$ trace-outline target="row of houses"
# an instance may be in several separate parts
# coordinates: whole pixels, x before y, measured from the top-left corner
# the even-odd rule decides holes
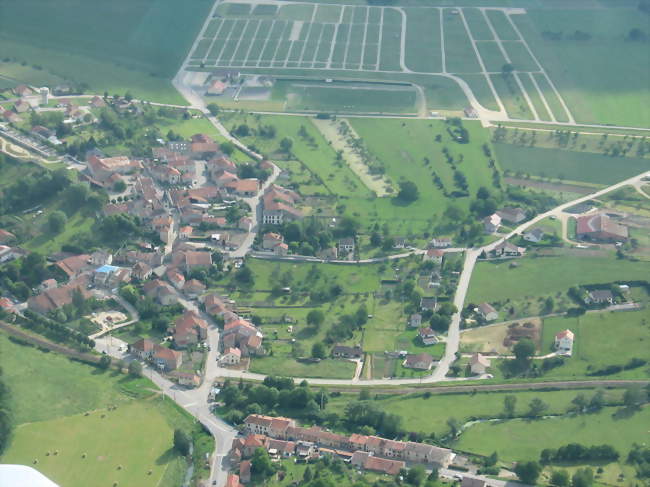
[[[440,468],[446,468],[453,460],[455,455],[451,450],[427,444],[408,441],[408,442],[387,439],[376,436],[353,434],[349,436],[333,433],[316,426],[307,428],[298,426],[293,419],[281,417],[273,417],[256,414],[251,414],[244,421],[245,428],[249,433],[267,436],[271,438],[289,441],[299,441],[310,442],[317,446],[366,453],[373,456],[402,461],[427,464]]]

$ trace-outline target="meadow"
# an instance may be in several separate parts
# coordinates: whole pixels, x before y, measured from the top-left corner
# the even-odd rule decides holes
[[[178,485],[185,474],[186,462],[170,448],[173,429],[179,427],[193,436],[199,457],[213,448],[212,438],[196,427],[191,417],[167,400],[162,400],[155,392],[157,387],[146,378],[134,378],[112,371],[102,371],[94,367],[71,360],[61,355],[14,342],[0,333],[0,365],[4,373],[4,381],[10,390],[10,408],[15,429],[9,447],[1,459],[3,463],[14,462],[31,465],[34,459],[38,460],[37,468],[62,485],[80,486],[87,485],[97,479],[97,472],[101,472],[102,478],[115,479],[121,485],[137,486]],[[202,462],[198,460],[194,475],[205,475]],[[140,434],[132,434],[135,417]]]
[[[650,408],[644,407],[637,411],[627,412],[622,409],[607,407],[597,413],[575,416],[554,417],[541,420],[528,420],[520,419],[498,422],[476,424],[466,430],[454,446],[462,450],[469,451],[484,455],[497,451],[500,459],[504,461],[537,460],[543,448],[556,448],[571,443],[580,443],[586,445],[610,444],[625,458],[634,443],[642,443],[647,440],[647,425],[650,421]]]
[[[563,366],[552,370],[549,375],[559,378],[568,378],[583,377],[590,373],[611,365],[623,366],[634,358],[650,361],[650,313],[647,308],[641,311],[625,312],[591,312],[579,317],[552,317],[544,319],[542,334],[542,354],[552,351],[555,334],[568,328],[576,335],[572,357],[567,358]],[[621,378],[647,378],[650,373],[646,365],[638,368],[621,372],[615,375]]]
[[[500,302],[528,297],[553,296],[557,293],[565,293],[570,286],[579,286],[589,284],[606,284],[618,281],[630,281],[647,279],[650,268],[650,263],[616,259],[612,253],[605,257],[581,257],[573,255],[537,256],[527,256],[517,259],[517,267],[510,267],[511,260],[487,262],[482,260],[476,264],[465,303]]]
[[[397,414],[402,418],[405,431],[412,431],[442,436],[449,432],[448,419],[453,417],[462,424],[475,419],[489,419],[504,417],[504,400],[507,395],[516,397],[515,416],[522,416],[527,413],[530,401],[534,398],[540,398],[549,405],[549,414],[563,414],[572,406],[571,402],[579,392],[589,396],[593,393],[588,390],[564,390],[562,391],[521,391],[462,394],[429,394],[425,393],[386,395],[378,395],[374,402],[384,411]],[[350,394],[344,394],[330,400],[326,409],[342,414],[347,403],[356,398]],[[607,390],[605,401],[615,404],[620,402],[622,394],[620,390]]]
[[[609,185],[639,174],[650,169],[650,160],[637,157],[615,157],[589,152],[582,152],[560,149],[529,147],[500,143],[495,143],[494,147],[502,168],[512,172],[553,179]]]
[[[650,105],[650,94],[647,88],[650,83],[650,72],[647,65],[647,45],[643,42],[637,42],[626,40],[630,29],[637,28],[647,31],[647,15],[637,10],[636,2],[611,8],[595,9],[563,9],[560,16],[556,10],[528,8],[527,15],[517,15],[512,18],[565,99],[577,121],[645,127],[650,126],[650,114],[639,107]],[[577,40],[572,36],[578,30],[590,35],[589,39]],[[562,33],[561,40],[550,40],[543,32]]]
[[[183,103],[183,99],[172,87],[169,81],[180,65],[198,32],[212,3],[208,0],[193,1],[192,8],[178,8],[177,2],[170,0],[147,0],[136,2],[121,0],[110,2],[63,0],[55,3],[36,0],[5,3],[0,21],[0,36],[3,46],[3,56],[40,67],[47,73],[78,83],[86,83],[93,92],[101,93],[105,91],[123,93],[129,90],[134,96],[162,102]],[[21,79],[31,82],[32,78],[25,74]]]

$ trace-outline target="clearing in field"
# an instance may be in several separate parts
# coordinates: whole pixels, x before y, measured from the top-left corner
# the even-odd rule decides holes
[[[529,318],[531,319],[520,320],[512,322],[505,322],[463,330],[461,333],[461,346],[463,351],[479,352],[491,354],[510,354],[513,341],[513,337],[523,335],[518,331],[531,330],[523,336],[533,339],[540,348],[540,338],[541,320],[538,318]]]
[[[353,145],[353,141],[362,141],[351,126],[347,119],[340,119],[334,120],[330,119],[324,120],[314,119],[313,122],[320,131],[328,142],[337,152],[341,151],[344,159],[350,168],[370,190],[375,192],[378,197],[386,196],[394,192],[391,183],[379,174],[371,175],[369,166],[365,163],[359,144]]]

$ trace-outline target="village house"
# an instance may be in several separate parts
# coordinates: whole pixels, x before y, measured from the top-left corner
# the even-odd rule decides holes
[[[582,216],[577,218],[577,223],[576,234],[578,239],[605,242],[611,242],[626,241],[628,237],[628,227],[615,222],[607,215],[603,213],[595,213],[597,214]]]
[[[422,297],[420,300],[420,310],[423,311],[427,310],[434,311],[437,309],[437,297],[433,296],[435,297]]]
[[[130,282],[131,278],[131,271],[132,270],[120,267],[108,265],[103,265],[93,271],[92,276],[92,282],[96,285],[106,287],[111,289],[115,288],[124,283]]]
[[[289,248],[287,244],[285,243],[278,243],[278,244],[274,246],[273,251],[274,254],[278,256],[285,256],[288,254]]]
[[[353,347],[342,345],[335,345],[332,350],[332,356],[335,358],[358,359],[363,358],[363,351],[361,347],[357,345]]]
[[[225,487],[242,487],[243,484],[240,483],[240,479],[238,475],[236,474],[229,474],[227,477]]]
[[[195,269],[202,268],[206,268],[211,267],[212,263],[212,256],[210,252],[202,251],[186,251],[184,253],[183,266],[186,271],[191,271]]]
[[[448,237],[435,237],[430,240],[430,245],[435,248],[447,248],[451,247],[452,243],[452,239]]]
[[[189,387],[199,387],[201,380],[200,376],[194,373],[183,372],[179,371],[175,371],[170,374],[170,376],[177,380],[178,384]]]
[[[338,252],[341,253],[348,254],[352,252],[354,252],[355,246],[355,242],[354,238],[348,237],[347,238],[343,238],[338,241]]]
[[[173,290],[170,285],[158,279],[153,279],[155,280],[147,281],[142,287],[143,291],[146,296],[152,298],[160,304],[164,306],[170,305],[176,303],[178,298],[176,294]]]
[[[152,341],[148,339],[142,338],[132,344],[128,345],[129,351],[139,359],[145,361],[149,360],[153,357],[155,345]]]
[[[394,239],[393,248],[396,249],[403,249],[408,245],[405,237],[395,237]]]
[[[224,185],[230,193],[234,194],[241,197],[251,197],[256,195],[259,190],[260,185],[258,179],[252,178],[247,179],[239,179],[229,182]]]
[[[224,350],[219,362],[223,365],[236,365],[240,363],[241,357],[241,351],[237,348],[229,347]]]
[[[55,310],[72,303],[74,293],[78,291],[85,300],[91,297],[87,290],[88,279],[85,276],[60,287],[48,289],[37,295],[29,297],[27,301],[27,308],[38,313],[45,314],[51,311]]]
[[[174,269],[171,269],[166,272],[166,276],[170,283],[177,289],[182,289],[185,283],[185,278],[183,274]]]
[[[217,294],[211,293],[204,297],[203,302],[205,309],[206,313],[212,316],[221,316],[228,310],[225,304],[221,298]]]
[[[525,253],[526,249],[523,247],[519,247],[515,245],[508,241],[505,241],[495,246],[491,253],[496,257],[517,257],[521,256]]]
[[[538,243],[542,241],[545,237],[545,233],[543,229],[538,227],[523,233],[523,239],[530,242],[534,243]]]
[[[246,320],[240,318],[230,322],[226,322],[223,332],[221,336],[224,348],[240,348],[242,357],[247,357],[251,355],[258,355],[264,352],[262,345],[263,335],[254,325]]]
[[[200,281],[196,279],[191,279],[186,281],[182,289],[187,296],[191,298],[195,298],[201,294],[206,290],[206,286]]]
[[[351,464],[355,466],[369,471],[376,472],[393,476],[399,474],[400,471],[406,467],[404,461],[387,459],[376,457],[367,452],[358,451],[353,453],[351,460]]]
[[[496,233],[501,225],[501,217],[496,213],[491,215],[484,218],[483,221],[484,229],[485,233],[490,234]]]
[[[471,358],[469,363],[471,372],[476,375],[480,375],[485,374],[487,369],[489,368],[491,363],[489,359],[485,357],[481,354],[477,352],[477,353],[472,354]]]
[[[30,110],[31,110],[31,104],[24,100],[19,100],[14,104],[14,108],[15,112],[19,114],[24,113]]]
[[[338,250],[336,246],[331,246],[333,247],[324,248],[317,252],[317,257],[324,260],[334,260],[338,259]]]
[[[437,249],[428,249],[423,255],[423,261],[431,261],[437,264],[441,264],[443,260],[444,256],[444,251]]]
[[[418,330],[418,335],[421,341],[425,346],[434,345],[438,343],[438,339],[433,330],[429,327],[425,327]]]
[[[498,317],[498,313],[496,309],[488,303],[481,303],[475,310],[483,320],[487,321],[487,322],[496,320]]]
[[[525,210],[519,207],[505,207],[496,212],[502,221],[513,224],[519,223],[526,219],[526,214]]]
[[[16,123],[20,121],[20,118],[18,114],[10,110],[4,110],[0,107],[0,111],[2,111],[2,115],[5,120],[10,123]]]
[[[585,304],[590,305],[599,305],[608,304],[610,305],[614,303],[614,296],[611,290],[601,289],[594,290],[588,291],[584,299]]]
[[[279,244],[283,243],[283,237],[279,234],[270,232],[263,235],[262,246],[263,250],[272,250]]]
[[[242,483],[245,484],[249,483],[251,480],[251,469],[252,465],[249,460],[245,460],[241,462],[239,472],[239,478]]]
[[[422,322],[422,318],[421,314],[417,313],[410,315],[409,322],[409,326],[413,328],[418,328],[421,326]]]
[[[556,350],[559,354],[571,356],[574,342],[574,333],[568,329],[560,332],[555,335],[554,344]]]
[[[432,356],[426,353],[421,353],[417,354],[408,354],[405,359],[403,363],[404,367],[413,369],[422,370],[429,370],[432,366],[434,362]]]
[[[132,268],[132,276],[137,279],[141,281],[145,281],[151,277],[153,273],[153,269],[149,265],[144,262],[137,262]]]
[[[12,89],[13,93],[19,97],[24,97],[29,96],[34,94],[34,91],[28,85],[24,84],[19,84]]]
[[[57,261],[55,265],[67,275],[69,279],[73,279],[82,273],[91,269],[93,264],[90,264],[90,255],[86,254],[81,254],[79,255],[73,255]]]
[[[300,200],[300,196],[296,192],[272,183],[265,192],[262,199],[263,208],[262,217],[263,224],[268,224],[279,225],[289,221],[293,221],[302,218],[303,214],[294,206]]]
[[[252,230],[253,226],[253,220],[249,217],[244,217],[240,218],[237,224],[237,228],[246,232],[250,232]]]
[[[182,353],[174,350],[157,345],[155,345],[152,360],[157,367],[167,372],[178,369],[182,363]]]
[[[207,322],[201,318],[195,313],[191,311],[185,311],[182,316],[178,317],[175,322],[173,335],[174,343],[178,348],[184,348],[189,345],[196,344],[206,339],[208,326]]]

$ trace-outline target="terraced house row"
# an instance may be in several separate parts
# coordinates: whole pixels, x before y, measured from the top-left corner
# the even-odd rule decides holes
[[[330,432],[317,426],[313,426],[308,428],[297,426],[294,419],[253,414],[245,419],[244,423],[248,432],[282,440],[310,442],[320,446],[355,452],[364,452],[375,456],[431,465],[437,468],[446,468],[453,460],[455,455],[451,450],[427,444],[408,441],[408,442],[387,439],[376,436],[354,434],[347,436]]]

